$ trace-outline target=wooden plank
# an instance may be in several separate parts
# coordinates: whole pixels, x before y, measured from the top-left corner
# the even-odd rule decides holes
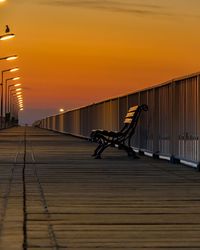
[[[62,135],[39,129],[28,128],[28,136],[25,174],[27,223],[27,249],[85,249],[192,249],[200,249],[200,240],[199,235],[200,229],[199,202],[200,191],[199,187],[200,176],[195,170],[179,165],[171,165],[167,162],[143,157],[138,160],[131,159],[122,151],[112,148],[105,152],[102,160],[94,160],[90,156],[96,145],[89,142],[72,137]],[[22,249],[23,237],[23,185],[22,180],[23,164],[23,136],[24,128],[15,128],[0,132],[0,206],[1,223],[0,249]],[[49,232],[53,232],[55,239],[53,243]]]

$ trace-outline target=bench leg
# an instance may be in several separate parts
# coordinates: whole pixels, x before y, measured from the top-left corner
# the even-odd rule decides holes
[[[119,149],[124,149],[127,153],[129,157],[133,157],[135,159],[139,159],[139,158],[136,154],[134,150],[132,148],[125,145],[121,145],[120,144]]]
[[[99,144],[95,150],[94,151],[94,152],[92,156],[96,156],[98,152],[102,146],[102,144]]]
[[[102,154],[104,150],[110,146],[111,146],[110,142],[109,144],[102,144],[101,147],[97,153],[96,157],[94,158],[97,159],[101,159],[101,154]]]

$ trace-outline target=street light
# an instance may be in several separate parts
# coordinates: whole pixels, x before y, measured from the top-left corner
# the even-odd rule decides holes
[[[1,129],[2,127],[3,111],[3,94],[4,96],[3,85],[4,73],[9,72],[15,72],[19,70],[19,68],[17,67],[13,67],[15,68],[12,68],[1,71],[1,84],[0,82],[1,90],[1,101],[0,99],[1,107],[1,113],[0,111],[1,115]],[[4,57],[6,61],[7,59],[5,58],[9,58],[13,57],[12,58],[15,56],[13,56],[8,57]]]
[[[12,90],[10,91],[12,91],[11,95],[12,99],[11,98],[12,102],[12,104],[10,101],[10,117],[12,117],[12,120],[14,123],[17,122],[18,118],[19,111],[23,111],[24,107],[23,102],[19,101],[17,96],[16,95],[15,93],[14,95]]]
[[[11,33],[9,34],[2,35],[0,36],[0,40],[4,41],[2,40],[8,40],[15,37],[15,34]]]
[[[9,72],[15,72],[19,70],[20,69],[16,67],[16,68],[9,69]]]
[[[15,87],[21,86],[21,83],[17,84],[14,84]]]
[[[19,57],[16,55],[11,55],[13,56],[1,57],[0,60],[7,60],[8,61],[17,59]]]
[[[15,78],[11,78],[9,79],[15,81],[20,79],[20,77],[13,77]],[[9,80],[8,78],[7,80]]]
[[[20,79],[20,77],[12,77],[14,78],[10,78],[6,79],[5,84],[5,115],[7,112],[7,82],[10,81],[15,81]]]
[[[16,89],[11,89],[12,87],[16,87],[21,86],[21,83],[17,83],[19,84],[12,84],[8,86],[8,112],[11,112],[11,103],[12,97],[13,97],[17,96],[15,94],[21,93],[23,92],[19,92],[21,89],[22,88],[18,89],[14,88]],[[13,95],[13,91],[16,91],[16,93],[14,94]],[[18,97],[18,96],[17,94],[18,99],[22,97]]]

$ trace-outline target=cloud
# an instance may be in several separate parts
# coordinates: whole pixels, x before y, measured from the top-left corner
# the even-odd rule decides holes
[[[161,6],[161,5],[146,4],[142,4],[134,3],[133,0],[125,0],[121,1],[113,0],[44,0],[39,2],[42,4],[46,4],[54,6],[59,6],[74,7],[85,8],[103,10],[113,12],[118,12],[134,14],[139,15],[170,15],[169,13],[165,12]]]

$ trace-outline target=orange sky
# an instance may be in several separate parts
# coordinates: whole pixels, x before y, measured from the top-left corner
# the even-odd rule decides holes
[[[148,86],[156,84],[175,77],[199,71],[200,43],[199,27],[200,21],[200,0],[194,0],[187,1],[177,0],[170,1],[164,0],[109,0],[105,1],[95,0],[86,1],[76,0],[7,0],[5,4],[0,4],[0,34],[4,34],[4,27],[7,23],[16,35],[15,39],[1,42],[0,47],[1,57],[16,53],[20,56],[19,60],[11,63],[0,62],[0,70],[5,69],[11,66],[19,66],[22,70],[18,73],[23,77],[21,81],[25,88],[25,110],[20,114],[22,122],[28,122],[58,112],[59,107],[72,108],[98,101],[110,97],[127,93]]]

